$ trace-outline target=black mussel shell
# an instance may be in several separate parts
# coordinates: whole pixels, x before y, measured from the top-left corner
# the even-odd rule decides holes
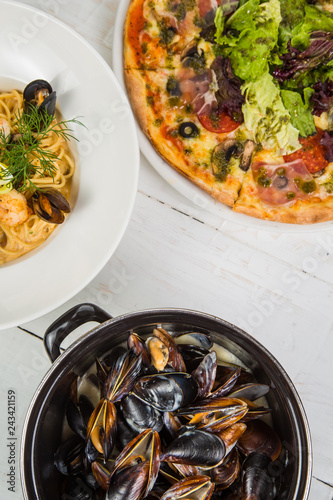
[[[173,411],[179,408],[183,405],[186,405],[195,399],[198,389],[197,383],[193,377],[187,373],[173,372],[160,374],[150,375],[139,379],[134,386],[133,393],[148,404],[161,411]]]
[[[44,80],[39,79],[31,82],[26,86],[23,92],[24,108],[24,113],[29,116],[32,108],[38,108],[38,111],[43,112],[50,116],[54,116],[55,112],[56,104],[56,93],[48,82]]]
[[[235,369],[230,369],[230,368],[226,370],[226,374],[221,377],[221,369],[220,372],[220,376],[219,380],[215,380],[215,384],[216,384],[214,392],[209,396],[213,398],[222,397],[230,393],[231,389],[234,387],[238,380],[241,372],[241,368]],[[217,374],[219,370],[219,366],[217,366]]]
[[[213,347],[213,342],[208,335],[198,332],[191,332],[175,336],[175,340],[178,345],[187,345],[193,347],[198,347],[207,350],[207,351]]]
[[[50,116],[54,116],[56,108],[56,93],[54,90],[52,93],[48,95],[40,105],[39,107],[39,111],[44,112],[45,112]]]
[[[161,498],[161,500],[175,500],[179,498],[189,499],[196,498],[203,500],[209,500],[211,497],[214,489],[214,485],[208,476],[200,475],[188,477],[180,481],[172,486],[165,492]]]
[[[132,429],[128,424],[125,418],[122,413],[121,406],[117,410],[117,428],[116,443],[116,447],[120,450],[124,448],[131,440],[135,438],[139,431]]]
[[[134,353],[138,356],[141,354],[142,356],[142,361],[143,365],[148,366],[150,365],[150,356],[146,346],[145,342],[139,335],[134,332],[133,332],[129,334],[127,341],[128,349],[132,349]]]
[[[137,356],[132,349],[130,349],[116,359],[112,365],[105,381],[103,389],[103,397],[104,397],[113,402],[119,401],[130,392],[135,382],[141,371],[142,365],[142,354]]]
[[[77,476],[70,476],[65,479],[64,488],[66,493],[62,493],[61,500],[97,500],[97,496],[95,496],[93,489],[88,485],[86,483],[81,477]]]
[[[40,91],[45,92],[46,96],[47,95],[51,94],[53,90],[51,85],[50,84],[50,83],[45,80],[41,79],[37,79],[27,84],[23,92],[23,98],[27,103],[34,102],[36,99],[36,94]]]
[[[228,397],[246,399],[252,401],[260,398],[264,396],[268,393],[270,389],[268,385],[264,384],[253,383],[249,383],[234,387],[233,391],[228,394]]]
[[[137,432],[141,432],[148,428],[155,430],[159,433],[164,425],[163,414],[158,410],[152,406],[148,405],[143,401],[135,396],[135,394],[130,394],[122,400],[121,405],[120,405],[122,414],[125,421],[130,428]]]
[[[113,474],[110,483],[109,489],[107,493],[106,500],[139,500],[142,496],[146,488],[147,478],[149,474],[149,462],[143,462],[137,465],[118,470]]]
[[[263,453],[253,453],[244,460],[242,471],[242,499],[249,500],[254,498],[257,500],[269,500],[274,498],[274,482],[271,474],[269,474],[269,467],[271,460],[268,456]]]
[[[91,415],[94,409],[94,405],[85,394],[81,394],[79,398],[78,404],[74,404],[76,403],[70,399],[66,402],[66,416],[69,427],[77,434],[84,439],[86,438],[86,431],[88,422]]]
[[[75,475],[79,474],[85,470],[85,456],[84,452],[85,444],[83,440],[78,436],[74,435],[62,443],[55,453],[54,462],[57,468],[62,474],[67,475]]]
[[[64,196],[58,190],[51,188],[46,188],[41,191],[37,191],[33,194],[32,199],[32,205],[35,213],[43,220],[50,223],[59,224],[63,222],[65,218],[64,213],[68,213],[71,211],[70,206],[68,202]]]
[[[196,369],[192,372],[192,376],[196,381],[198,385],[198,392],[197,399],[202,399],[206,397],[211,393],[215,380],[216,375],[217,359],[216,351],[212,351],[204,357]]]
[[[209,352],[208,350],[201,347],[188,345],[184,344],[177,344],[186,366],[187,372],[192,373],[198,366],[202,360]]]
[[[188,429],[177,437],[167,448],[160,458],[168,462],[179,463],[200,467],[207,469],[218,466],[222,461],[225,455],[225,446],[222,440],[217,435],[207,432],[194,429]]]

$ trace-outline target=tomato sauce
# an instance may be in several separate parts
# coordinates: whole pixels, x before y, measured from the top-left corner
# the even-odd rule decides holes
[[[309,173],[313,174],[325,169],[329,162],[325,158],[326,148],[322,145],[320,143],[323,133],[322,129],[317,129],[317,134],[306,138],[300,138],[299,141],[303,147],[292,154],[286,155],[284,157],[285,162],[291,162],[298,159],[302,159],[306,166]]]
[[[131,11],[130,16],[129,29],[128,27],[127,33],[130,44],[132,48],[135,53],[137,66],[140,67],[142,58],[142,44],[140,36],[144,29],[145,25],[145,19],[143,15],[143,1],[135,4]]]

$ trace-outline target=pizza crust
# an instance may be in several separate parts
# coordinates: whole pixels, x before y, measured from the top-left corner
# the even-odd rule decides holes
[[[127,92],[129,98],[134,112],[136,116],[138,122],[141,128],[146,135],[149,136],[148,131],[148,107],[146,101],[146,92],[145,87],[146,83],[143,76],[141,72],[137,70],[128,69],[124,71],[124,75]]]
[[[248,171],[243,183],[239,196],[233,208],[234,212],[242,213],[257,218],[291,224],[312,224],[332,220],[333,216],[333,196],[328,196],[323,199],[319,196],[309,196],[308,198],[300,199],[293,203],[287,205],[269,206],[263,203],[258,196],[256,185],[251,171]]]

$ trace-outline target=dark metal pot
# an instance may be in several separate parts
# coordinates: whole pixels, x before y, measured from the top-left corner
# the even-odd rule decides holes
[[[284,370],[274,357],[257,341],[239,328],[217,317],[189,310],[173,309],[146,310],[113,318],[103,310],[91,304],[81,304],[71,309],[51,325],[44,337],[45,347],[53,363],[37,390],[29,407],[23,431],[21,451],[21,478],[24,498],[31,500],[59,500],[61,479],[60,475],[54,466],[54,454],[60,443],[63,423],[65,402],[69,393],[70,384],[77,375],[83,375],[94,362],[96,357],[101,357],[118,344],[126,340],[129,331],[133,330],[140,335],[151,333],[154,326],[159,325],[171,332],[190,331],[198,331],[209,334],[213,341],[221,345],[233,353],[252,371],[259,382],[269,384],[272,388],[267,397],[268,403],[272,410],[273,425],[281,439],[286,452],[287,462],[285,469],[275,471],[281,485],[278,500],[304,500],[308,498],[311,480],[312,462],[312,452],[309,428],[303,407],[295,388]],[[61,342],[77,327],[90,321],[96,321],[101,323],[75,342],[61,354],[60,349]]]

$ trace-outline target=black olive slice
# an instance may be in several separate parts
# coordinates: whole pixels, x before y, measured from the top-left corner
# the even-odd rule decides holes
[[[286,187],[288,185],[289,181],[287,177],[285,176],[277,176],[274,180],[273,185],[278,189],[282,189]]]
[[[179,128],[179,132],[183,138],[192,138],[197,137],[199,133],[199,129],[198,128],[194,123],[190,122],[184,122],[180,124]]]

